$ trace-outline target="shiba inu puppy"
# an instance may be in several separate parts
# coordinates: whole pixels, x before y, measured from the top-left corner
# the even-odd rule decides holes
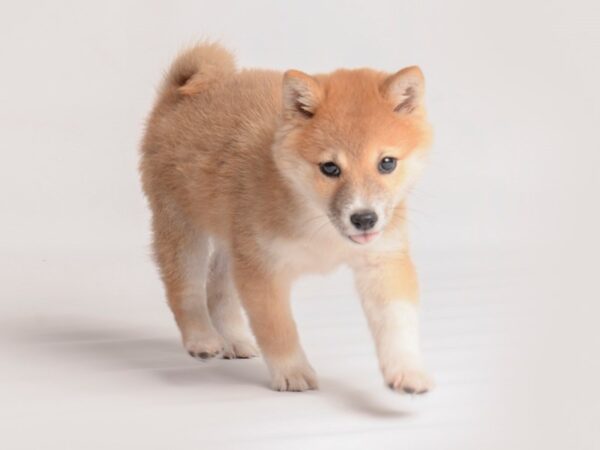
[[[168,72],[149,120],[142,147],[141,169],[143,186],[153,213],[154,250],[170,306],[181,332],[184,346],[193,357],[249,358],[258,354],[241,309],[245,309],[253,334],[270,371],[273,389],[285,391],[300,391],[317,388],[317,378],[302,349],[288,300],[291,283],[303,273],[328,271],[343,263],[351,266],[374,340],[385,383],[397,392],[424,393],[433,386],[425,370],[419,346],[417,278],[409,253],[405,220],[407,192],[421,172],[430,142],[430,129],[423,104],[424,80],[419,67],[409,67],[390,74],[368,69],[344,70],[312,76],[299,71],[238,70],[230,53],[217,44],[201,44],[179,55]]]

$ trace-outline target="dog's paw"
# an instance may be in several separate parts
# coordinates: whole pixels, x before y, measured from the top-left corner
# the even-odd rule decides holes
[[[184,346],[190,356],[204,360],[215,357],[223,352],[224,348],[224,342],[222,337],[216,332],[206,332],[202,333],[196,333],[184,339]]]
[[[225,344],[222,356],[225,359],[245,359],[254,357],[258,356],[259,352],[256,346],[253,341],[249,338],[243,338],[229,341],[228,340]]]
[[[427,373],[424,369],[417,367],[409,367],[384,374],[386,383],[390,389],[403,393],[412,394],[424,394],[433,389],[434,385],[432,378]]]
[[[318,389],[318,383],[316,374],[314,370],[304,358],[299,358],[295,361],[277,364],[270,364],[271,372],[271,386],[274,390],[281,391],[286,391],[299,392],[309,390]]]

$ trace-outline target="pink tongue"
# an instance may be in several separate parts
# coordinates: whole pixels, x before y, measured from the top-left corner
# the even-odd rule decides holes
[[[378,233],[365,233],[367,234],[354,235],[350,236],[351,239],[356,242],[361,244],[365,244],[367,243],[374,238],[377,234]]]

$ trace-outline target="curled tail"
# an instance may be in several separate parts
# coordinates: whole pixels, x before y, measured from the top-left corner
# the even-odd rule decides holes
[[[160,94],[160,98],[189,96],[199,92],[206,88],[209,84],[235,72],[236,68],[234,57],[228,50],[216,43],[202,43],[188,49],[179,54],[172,64],[164,80]]]

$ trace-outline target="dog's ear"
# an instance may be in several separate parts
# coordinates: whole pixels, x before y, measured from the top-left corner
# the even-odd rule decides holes
[[[316,79],[300,71],[294,70],[289,70],[285,72],[283,79],[283,107],[285,116],[289,118],[299,117],[309,119],[314,115],[322,96],[322,89]]]
[[[401,70],[390,76],[383,82],[381,89],[383,96],[392,103],[395,112],[403,114],[410,114],[421,107],[423,102],[425,82],[423,74],[418,66],[411,66]]]

